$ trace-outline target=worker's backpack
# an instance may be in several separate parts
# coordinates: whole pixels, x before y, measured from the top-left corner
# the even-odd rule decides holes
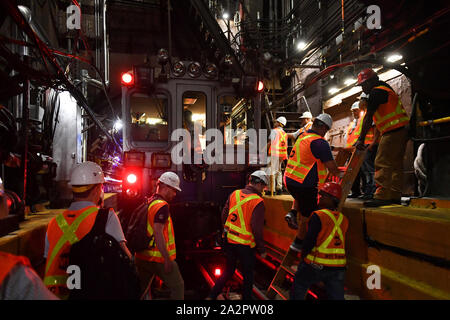
[[[124,230],[128,248],[133,253],[141,251],[147,249],[152,239],[147,233],[147,222],[149,201],[147,198],[143,203],[136,208],[129,216],[126,226]]]
[[[122,300],[139,299],[140,295],[140,287],[135,265],[129,258],[115,238],[105,232],[105,228],[109,213],[109,209],[100,209],[98,213],[92,230],[82,239],[71,246],[69,258],[69,264],[78,266],[81,274],[81,289],[71,289],[69,299],[78,300],[94,300],[98,299],[107,300],[113,300],[118,299]]]

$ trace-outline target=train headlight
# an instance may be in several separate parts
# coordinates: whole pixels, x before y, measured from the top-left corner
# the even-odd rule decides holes
[[[218,73],[218,70],[216,65],[212,63],[208,63],[205,67],[205,76],[210,79],[212,79],[216,77]]]
[[[197,62],[193,62],[189,64],[188,69],[188,73],[190,77],[195,78],[199,77],[201,74],[201,67],[199,63]]]
[[[159,63],[162,65],[164,65],[168,62],[169,58],[169,55],[167,50],[163,48],[161,48],[158,52],[157,56],[158,62]]]
[[[183,62],[179,61],[174,64],[172,69],[173,73],[176,77],[180,77],[184,75],[186,71],[186,68]]]

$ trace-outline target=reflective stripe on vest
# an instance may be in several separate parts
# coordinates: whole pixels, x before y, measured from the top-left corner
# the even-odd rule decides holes
[[[250,222],[254,207],[262,201],[263,201],[261,197],[255,194],[246,195],[241,192],[241,190],[236,190],[230,197],[230,207],[227,219],[225,224],[225,228],[228,232],[227,237],[229,242],[245,245],[248,245],[252,248],[256,246],[253,234],[249,230],[251,231]],[[256,203],[249,203],[253,200],[257,200]],[[241,200],[241,194],[243,198]],[[246,221],[248,221],[248,226],[246,222]]]
[[[163,263],[164,259],[161,253],[157,247],[154,236],[154,231],[152,225],[157,211],[165,205],[167,205],[167,202],[160,200],[154,200],[149,206],[148,211],[149,213],[147,223],[147,233],[151,238],[148,249],[136,253],[136,257],[145,260],[154,262]],[[176,256],[176,247],[174,234],[172,220],[169,215],[167,222],[164,227],[164,237],[166,241],[166,248],[168,252],[169,256],[171,260],[175,260]],[[163,204],[159,207],[158,204]]]
[[[323,209],[315,212],[320,218],[322,225],[322,229],[317,238],[316,245],[309,254],[305,258],[305,263],[313,263],[328,266],[338,267],[346,265],[345,248],[345,237],[343,232],[341,226],[345,218],[343,214],[339,212],[337,221],[331,210]],[[324,225],[324,220],[322,214],[324,214],[330,219],[327,223],[333,222],[333,228],[328,234],[325,240],[321,243],[317,243],[321,236],[322,230],[326,230],[327,225]],[[336,236],[338,237],[338,245],[331,243]],[[345,220],[344,230],[346,231],[347,225],[347,221]]]
[[[362,115],[357,119],[357,123],[355,128],[351,131],[352,123],[350,124],[348,129],[347,130],[347,140],[346,147],[348,148],[353,146],[361,135],[363,121],[367,111],[364,111]],[[370,144],[373,142],[374,136],[374,128],[375,127],[371,126],[366,135],[364,142],[364,144]]]
[[[271,142],[269,149],[269,155],[273,156],[277,156],[283,159],[287,159],[287,135],[282,128],[276,128],[273,130],[277,133],[276,134],[275,140]]]
[[[77,242],[89,232],[95,222],[96,213],[98,212],[98,208],[92,205],[80,213],[70,225],[68,223],[64,215],[67,214],[67,211],[55,217],[54,220],[58,229],[61,234],[55,243],[51,234],[52,233],[59,232],[54,228],[55,224],[51,221],[47,234],[49,241],[52,239],[47,259],[45,272],[44,283],[53,293],[63,299],[68,297],[68,290],[66,286],[66,283],[68,276],[65,269],[69,259],[65,257],[66,261],[61,261],[61,256],[63,249],[68,252],[70,250],[70,246]],[[89,229],[87,228],[80,231],[80,227],[85,220],[87,218],[91,216],[91,214],[94,214],[92,224]]]
[[[381,135],[385,133],[404,126],[409,123],[409,117],[406,112],[402,105],[401,100],[395,92],[387,87],[383,86],[379,86],[374,89],[379,89],[387,91],[388,95],[388,100],[386,103],[379,105],[375,113],[374,114],[373,119]]]
[[[314,133],[305,133],[299,136],[291,152],[289,159],[287,163],[285,172],[285,176],[290,178],[302,184],[307,175],[317,162],[317,170],[319,182],[319,187],[324,183],[327,175],[327,170],[324,164],[319,159],[315,158],[311,151],[310,146],[311,142],[320,139],[324,138]]]

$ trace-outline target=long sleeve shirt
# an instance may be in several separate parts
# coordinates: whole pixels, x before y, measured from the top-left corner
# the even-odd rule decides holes
[[[263,236],[264,220],[265,208],[263,200],[254,208],[251,219],[251,225],[252,233],[254,237],[257,251],[260,253],[264,253],[265,251]],[[225,225],[229,212],[229,197],[222,211],[222,225]],[[243,194],[252,194],[257,193],[260,197],[261,195],[255,188],[248,184],[242,191]]]

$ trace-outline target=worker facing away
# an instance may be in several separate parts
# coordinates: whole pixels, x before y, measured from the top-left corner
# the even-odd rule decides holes
[[[263,170],[258,170],[251,174],[249,183],[244,189],[236,190],[229,196],[222,213],[222,222],[224,225],[224,246],[226,257],[226,266],[223,275],[218,279],[207,298],[207,300],[215,299],[220,294],[226,283],[234,274],[238,261],[241,263],[243,276],[243,300],[253,300],[252,293],[255,263],[255,251],[259,252],[264,259],[266,256],[263,235],[265,207],[261,194],[264,188],[268,185],[269,181],[267,174]]]
[[[364,205],[370,207],[375,207],[392,204],[401,204],[402,179],[403,173],[403,159],[405,152],[408,139],[408,133],[406,126],[409,122],[409,117],[406,112],[399,97],[387,83],[379,80],[378,75],[371,69],[363,69],[358,76],[358,83],[362,88],[363,92],[369,95],[366,115],[362,124],[361,134],[354,146],[363,150],[366,146],[364,142],[373,121],[381,136],[375,160],[375,180],[377,188],[373,199],[365,201]]]
[[[356,142],[359,136],[360,123],[362,118],[361,115],[361,111],[359,107],[359,101],[357,101],[352,104],[350,111],[352,112],[353,120],[349,124],[346,131],[345,136],[345,148],[352,148]],[[359,171],[357,176],[356,176],[353,184],[351,189],[351,193],[347,198],[357,198],[361,196],[361,172]]]
[[[340,185],[334,182],[328,182],[323,185],[319,192],[319,201],[318,205],[319,209],[313,212],[308,222],[307,232],[304,240],[302,246],[300,262],[295,275],[291,293],[291,300],[303,300],[310,286],[315,283],[324,282],[328,299],[333,300],[344,300],[344,286],[346,259],[345,248],[345,237],[348,227],[348,219],[340,212],[336,211],[342,195],[342,190]]]
[[[307,111],[306,111],[299,117],[300,121],[300,129],[292,133],[287,133],[288,137],[288,138],[297,139],[300,134],[310,129],[311,128],[313,123],[312,118],[313,118],[311,112]]]
[[[58,298],[49,291],[35,271],[32,268],[28,258],[23,256],[18,256],[4,252],[0,252],[0,300],[57,300]]]
[[[289,157],[286,168],[284,178],[286,187],[295,200],[296,207],[287,213],[285,218],[291,228],[297,229],[297,235],[291,247],[294,250],[300,251],[302,241],[306,232],[306,221],[309,217],[311,213],[317,209],[317,200],[318,188],[324,184],[327,176],[327,169],[333,176],[340,176],[340,172],[332,154],[330,146],[324,138],[325,134],[332,127],[332,120],[330,115],[324,113],[315,118],[311,129],[306,131],[298,137]]]
[[[66,272],[68,267],[71,247],[89,234],[95,223],[99,210],[99,205],[103,203],[103,184],[105,181],[103,172],[100,166],[93,162],[89,161],[76,165],[72,171],[70,183],[72,186],[73,197],[74,199],[68,209],[54,218],[49,222],[45,242],[44,256],[46,260],[44,283],[52,292],[62,299],[67,299],[70,293],[66,283],[68,276]],[[105,228],[105,232],[113,237],[119,244],[126,255],[131,259],[132,257],[126,245],[126,240],[119,220],[113,209],[109,210]]]
[[[169,210],[169,204],[181,190],[180,187],[180,180],[177,174],[170,172],[164,172],[158,180],[155,194],[151,198],[149,202],[147,224],[147,231],[148,235],[152,240],[146,250],[136,252],[135,257],[135,261],[144,295],[147,291],[150,298],[151,285],[155,275],[159,277],[170,290],[170,298],[174,300],[184,300],[184,281],[175,260],[176,258],[176,248],[174,230]]]
[[[275,185],[276,194],[281,194],[283,186],[282,183],[282,162],[287,159],[287,149],[288,145],[287,140],[287,135],[283,129],[287,123],[287,119],[284,117],[278,117],[274,124],[274,129],[271,131],[270,138],[269,154],[271,163],[270,166],[270,173],[274,176],[276,187]]]

